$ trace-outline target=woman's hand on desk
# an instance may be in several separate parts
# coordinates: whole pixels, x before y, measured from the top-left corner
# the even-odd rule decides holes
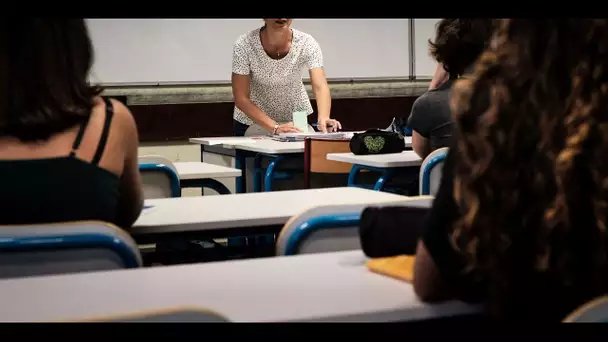
[[[317,127],[320,131],[325,133],[330,132],[335,132],[342,129],[341,123],[335,119],[323,118],[318,120]]]
[[[294,126],[293,122],[289,122],[287,123],[286,123],[279,125],[276,131],[277,135],[279,133],[297,133],[301,132],[299,129]]]

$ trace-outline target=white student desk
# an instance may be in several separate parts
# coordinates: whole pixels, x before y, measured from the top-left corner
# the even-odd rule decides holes
[[[214,178],[233,178],[241,176],[242,172],[238,169],[207,163],[195,162],[176,162],[174,165],[181,180],[190,180]]]
[[[352,153],[333,153],[327,154],[327,159],[330,160],[365,166],[369,166],[377,168],[395,168],[416,166],[420,166],[423,160],[413,151],[405,151],[400,153],[383,154],[373,155],[356,155]]]
[[[233,231],[237,235],[235,228],[240,228],[253,230],[257,227],[282,226],[293,216],[311,207],[335,204],[375,204],[389,202],[400,202],[407,201],[408,197],[351,187],[284,191],[193,197],[173,198],[146,200],[145,204],[147,208],[143,210],[139,218],[129,231],[133,236],[142,235],[209,231],[210,235],[222,232]]]
[[[246,158],[250,157],[254,157],[258,154],[263,154],[276,161],[280,156],[288,155],[293,156],[304,153],[304,142],[285,142],[274,140],[269,137],[259,136],[261,137],[227,137],[205,138],[193,138],[189,139],[190,143],[201,145],[201,161],[205,160],[204,156],[211,154],[225,155],[229,158],[234,158],[234,167],[242,171],[242,176],[238,177],[236,183],[236,193],[242,193],[247,192],[246,178],[250,178],[247,172]],[[260,180],[254,176],[253,191],[260,191]],[[254,170],[257,165],[252,165]]]
[[[269,137],[219,137],[215,138],[190,138],[188,142],[206,146],[220,146],[229,149],[234,149],[267,154],[281,154],[304,153],[304,142],[286,142],[275,140]]]
[[[220,194],[230,194],[231,192],[225,184],[217,180],[221,178],[224,182],[228,182],[232,178],[240,177],[242,173],[239,169],[208,163],[196,162],[177,162],[173,164],[180,178],[180,186],[183,188],[192,188],[197,187],[214,189],[213,190]]]
[[[303,154],[305,149],[303,141],[295,142],[288,142],[278,141],[268,137],[261,137],[227,137],[205,138],[190,138],[189,142],[201,145],[201,161],[204,161],[205,150],[214,150],[221,153],[221,149],[233,150],[233,154],[235,159],[234,166],[242,171],[245,176],[246,166],[245,158],[254,156],[256,154],[262,154],[271,158],[271,163],[277,163],[286,157],[298,157],[298,154]],[[265,177],[265,191],[270,191],[272,187],[272,183],[274,167],[268,167]],[[247,177],[237,177],[236,192],[239,193],[246,192],[246,179]],[[261,191],[261,180],[257,177],[253,177],[253,191],[257,192]],[[406,148],[411,148],[411,137],[405,137],[405,142]],[[254,167],[254,169],[260,169],[259,160]]]
[[[356,186],[355,182],[357,173],[362,170],[368,170],[382,173],[374,186],[374,190],[379,191],[383,189],[387,181],[395,175],[397,168],[416,167],[421,165],[423,160],[412,150],[409,150],[400,153],[369,155],[356,155],[352,153],[333,153],[327,154],[327,159],[330,160],[353,164],[349,175],[348,186]]]
[[[294,142],[285,142],[274,140],[268,137],[218,137],[214,138],[190,138],[188,142],[206,146],[216,146],[218,145],[224,148],[245,150],[246,151],[269,154],[279,154],[302,153],[304,152],[304,141]],[[404,139],[406,148],[411,148],[412,141],[412,137],[406,137]],[[253,144],[251,140],[256,140]]]
[[[204,308],[212,310],[234,322],[338,321],[406,321],[476,313],[478,308],[454,301],[436,305],[424,304],[417,299],[410,284],[370,272],[364,265],[365,258],[361,251],[340,252],[186,265],[15,279],[0,281],[0,322],[33,322],[109,320],[122,316],[159,312],[173,309]]]
[[[255,143],[237,143],[230,145],[234,148],[242,150],[273,155],[297,153],[304,153],[304,141],[294,142],[282,142],[268,138],[258,139]],[[405,142],[406,148],[411,148],[411,137],[405,137]],[[413,152],[412,150],[407,152]]]

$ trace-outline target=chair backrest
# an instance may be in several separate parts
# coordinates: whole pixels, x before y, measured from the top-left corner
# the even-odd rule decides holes
[[[440,148],[430,153],[424,160],[420,168],[419,183],[419,195],[435,195],[438,191],[441,179],[443,164],[447,156],[449,148]]]
[[[564,321],[564,323],[608,323],[608,295],[606,295],[595,299],[585,304],[576,310],[567,317]]]
[[[304,163],[304,179],[306,188],[311,188],[313,183],[312,174],[320,174],[319,179],[315,179],[315,184],[319,187],[340,186],[346,186],[347,182],[347,176],[353,166],[351,164],[329,160],[327,158],[327,153],[345,153],[350,152],[350,140],[346,139],[335,140],[337,139],[307,138],[305,140]]]
[[[379,203],[344,205],[335,205],[311,208],[291,218],[285,225],[278,236],[276,252],[277,255],[290,255],[354,250],[361,249],[361,246],[358,229],[362,210],[371,205],[378,207],[385,206],[416,206],[431,207],[433,196],[419,196],[417,197],[404,197],[403,201],[394,201]]]
[[[179,197],[181,196],[181,191],[179,175],[175,167],[171,161],[164,157],[156,155],[147,155],[138,158],[139,168],[141,175],[143,187],[144,198],[147,199]]]
[[[128,233],[111,224],[97,221],[80,221],[63,223],[28,225],[4,226],[0,227],[0,278],[10,278],[30,276],[94,271],[142,267],[142,260],[137,245]]]

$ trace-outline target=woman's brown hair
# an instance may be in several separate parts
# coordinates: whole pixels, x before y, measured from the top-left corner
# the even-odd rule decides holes
[[[549,282],[557,287],[556,295],[575,293],[583,296],[604,294],[608,287],[608,235],[606,231],[608,210],[608,19],[504,19],[489,49],[483,53],[470,76],[458,82],[453,92],[452,105],[458,131],[457,156],[454,195],[462,216],[453,227],[452,241],[468,262],[468,272],[488,281],[490,310],[498,314],[527,300],[542,296]],[[529,293],[525,298],[515,298],[517,290]]]
[[[442,64],[444,68],[448,73],[451,79],[456,79],[466,71],[477,59],[485,49],[494,30],[496,20],[488,18],[473,18],[471,19],[462,18],[458,19],[443,19],[437,24],[435,41],[429,40],[430,55],[438,62]]]
[[[25,141],[43,140],[80,122],[90,115],[96,97],[102,90],[88,83],[88,74],[93,62],[93,49],[84,19],[33,18],[29,19],[17,19],[11,18],[8,23],[8,104],[6,113],[0,119],[0,136],[13,136]]]

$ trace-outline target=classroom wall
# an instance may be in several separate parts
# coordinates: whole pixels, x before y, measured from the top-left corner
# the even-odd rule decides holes
[[[128,86],[124,85],[107,86],[103,95],[118,99],[130,108],[138,125],[140,140],[139,155],[155,154],[163,156],[174,162],[187,161],[200,161],[200,146],[187,143],[190,137],[201,137],[228,136],[232,135],[232,114],[234,106],[230,84],[193,84],[183,85]],[[401,78],[376,81],[365,80],[329,81],[332,98],[332,117],[341,121],[345,130],[363,130],[371,128],[386,128],[394,117],[407,117],[416,98],[427,91],[434,69],[434,62],[428,60],[425,44],[426,39],[434,33],[434,19],[415,19],[416,28],[414,37],[410,39],[410,43],[414,43],[416,52],[412,58],[415,76],[408,81]],[[201,195],[199,189],[184,189],[183,196]],[[305,84],[315,110],[316,106],[311,86],[305,80]],[[316,113],[308,117],[310,123],[316,122]]]
[[[200,146],[187,143],[190,137],[232,136],[232,114],[234,106],[230,87],[223,85],[195,87],[112,88],[106,89],[104,95],[114,97],[127,105],[133,114],[138,126],[140,141],[139,155],[161,155],[174,162],[200,161]],[[332,116],[342,122],[344,130],[363,130],[371,128],[386,128],[394,117],[407,117],[416,98],[428,90],[429,81],[388,81],[375,83],[329,83],[332,96]],[[200,196],[200,189],[183,189],[183,196]],[[311,90],[308,95],[312,98],[313,109],[317,107]],[[308,117],[311,123],[316,120],[316,113]]]
[[[108,88],[103,94],[118,98],[129,107],[136,120],[141,142],[159,142],[186,141],[192,137],[231,136],[233,123],[232,117],[234,106],[230,85],[213,86],[181,88],[165,87],[139,88]],[[405,81],[329,83],[332,99],[331,115],[342,122],[344,130],[363,130],[371,128],[388,126],[393,117],[407,117],[414,99],[428,90],[429,80],[425,81]],[[307,84],[313,107],[316,108],[313,92]],[[316,113],[308,117],[311,123],[316,121]]]
[[[140,142],[139,155],[148,155],[153,154],[163,156],[174,162],[200,161],[200,146],[188,143],[188,137],[215,136],[232,136],[232,113],[233,103],[227,103],[217,104],[209,103],[207,104],[187,104],[135,106],[131,107],[140,131]],[[373,128],[386,128],[394,117],[408,116],[416,96],[409,97],[342,99],[334,100],[332,106],[332,116],[342,122],[344,130],[352,131]],[[182,196],[199,196],[202,192],[198,189],[183,189]],[[316,113],[308,117],[311,123],[316,120]],[[222,109],[221,113],[216,112],[218,108]],[[312,99],[314,109],[316,105]]]
[[[138,126],[140,133],[140,142],[161,142],[186,141],[192,137],[202,137],[229,136],[233,135],[233,122],[232,115],[234,104],[230,103],[212,104],[186,104],[164,105],[134,106],[130,107]],[[339,120],[343,124],[343,129],[348,131],[365,130],[371,128],[387,128],[394,117],[408,117],[414,97],[396,97],[392,98],[338,99],[332,101],[332,118]],[[309,123],[314,123],[317,119],[316,113],[309,115]],[[316,107],[315,100],[311,100],[314,109]]]

